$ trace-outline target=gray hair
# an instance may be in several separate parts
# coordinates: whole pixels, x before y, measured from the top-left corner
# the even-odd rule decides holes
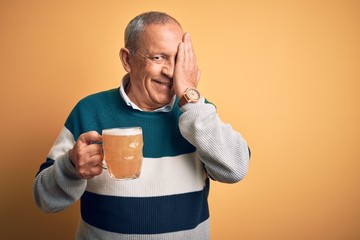
[[[125,46],[132,54],[136,53],[138,47],[137,44],[139,38],[141,34],[145,29],[146,26],[153,24],[165,24],[170,22],[174,22],[176,23],[181,27],[180,23],[174,18],[167,14],[162,12],[158,12],[153,11],[149,12],[146,12],[139,15],[132,19],[128,24],[125,30],[125,34],[124,39]]]

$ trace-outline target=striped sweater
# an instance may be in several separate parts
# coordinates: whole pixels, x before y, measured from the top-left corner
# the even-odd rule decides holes
[[[81,219],[76,235],[76,239],[137,239],[197,239],[210,239],[208,198],[210,179],[230,183],[240,181],[246,174],[249,161],[249,153],[247,145],[241,135],[219,119],[214,106],[203,99],[198,103],[185,105],[180,109],[176,102],[171,112],[143,112],[135,110],[125,104],[119,93],[119,89],[113,89],[91,95],[81,100],[74,108],[50,151],[46,161],[41,165],[34,182],[34,194],[37,205],[45,212],[56,212],[61,211],[80,199],[81,203]],[[100,175],[88,180],[81,179],[69,160],[69,151],[82,133],[94,130],[101,134],[102,129],[130,126],[142,126],[144,141],[142,170],[139,179],[125,181],[116,181],[111,179],[105,169]]]

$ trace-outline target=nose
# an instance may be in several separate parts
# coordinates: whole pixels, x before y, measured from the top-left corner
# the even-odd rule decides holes
[[[164,64],[162,68],[162,74],[166,75],[168,78],[172,79],[173,77],[175,65],[175,61],[173,60],[167,60]]]

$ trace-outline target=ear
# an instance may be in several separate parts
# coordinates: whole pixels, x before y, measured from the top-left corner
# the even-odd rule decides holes
[[[120,51],[119,55],[124,69],[124,70],[129,73],[131,72],[130,55],[131,57],[130,51],[126,48],[121,48]]]

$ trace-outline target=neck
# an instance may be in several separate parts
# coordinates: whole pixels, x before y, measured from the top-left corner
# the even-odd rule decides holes
[[[133,93],[134,92],[132,89],[131,81],[129,81],[125,83],[124,90],[130,100],[135,104],[143,111],[145,111],[150,112],[162,107],[163,106],[149,106],[145,103],[139,100],[138,99]]]

